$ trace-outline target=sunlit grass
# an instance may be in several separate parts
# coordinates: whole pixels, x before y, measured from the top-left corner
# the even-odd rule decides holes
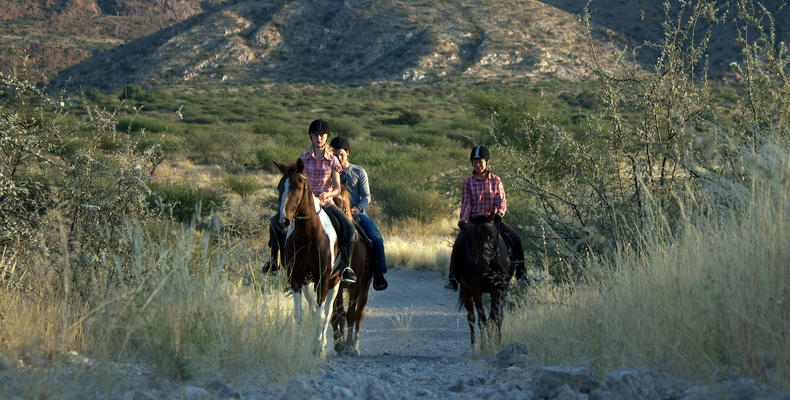
[[[790,380],[790,296],[790,228],[786,223],[790,209],[790,173],[786,151],[759,157],[752,166],[755,182],[748,189],[727,194],[745,207],[722,213],[711,212],[713,203],[698,197],[689,203],[678,234],[670,234],[658,224],[643,230],[643,249],[624,248],[610,261],[596,261],[587,266],[585,284],[561,287],[546,285],[531,289],[527,296],[520,297],[521,307],[507,316],[504,329],[505,343],[516,341],[526,343],[531,352],[547,364],[584,362],[606,369],[627,365],[633,367],[668,367],[680,376],[709,379],[728,374],[753,377],[787,390]]]

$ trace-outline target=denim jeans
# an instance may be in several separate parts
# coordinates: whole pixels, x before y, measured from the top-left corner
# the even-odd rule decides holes
[[[367,235],[372,241],[377,262],[377,272],[382,273],[387,272],[386,261],[382,236],[373,222],[366,214],[362,213],[357,215],[357,222]]]

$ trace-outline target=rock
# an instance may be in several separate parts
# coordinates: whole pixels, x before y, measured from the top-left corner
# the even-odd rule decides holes
[[[308,400],[314,398],[312,389],[308,385],[305,381],[303,377],[296,377],[290,381],[289,385],[280,398],[282,400]]]
[[[332,388],[332,390],[333,398],[338,399],[350,399],[354,397],[354,396],[353,392],[349,389],[344,387],[336,386]]]
[[[465,384],[463,379],[458,379],[458,381],[453,385],[447,389],[448,391],[453,392],[459,393],[464,391],[465,389]]]
[[[648,400],[657,399],[658,397],[653,391],[651,387],[642,379],[638,371],[627,369],[618,369],[611,372],[605,380],[604,385],[606,389],[614,400],[626,400],[630,399],[637,400]]]
[[[429,390],[424,388],[417,388],[414,393],[416,397],[433,397],[433,393]]]
[[[562,385],[566,384],[575,392],[584,393],[588,393],[599,387],[598,381],[594,377],[593,373],[587,369],[582,367],[571,368],[563,367],[542,367],[533,372],[531,389],[537,397],[541,397],[552,398],[556,396],[559,389]]]
[[[550,398],[553,400],[585,400],[589,398],[587,394],[579,393],[574,390],[567,384],[564,384],[557,388],[555,395]]]
[[[10,362],[6,357],[1,354],[0,355],[0,371],[4,371],[10,368],[11,367],[11,363]]]
[[[218,381],[214,381],[208,385],[207,389],[219,398],[223,399],[232,398],[238,399],[242,397],[238,392],[232,389],[226,385]]]
[[[178,398],[186,399],[191,400],[206,399],[210,399],[214,397],[206,390],[202,388],[194,386],[188,385],[180,388]]]
[[[491,364],[498,368],[507,368],[513,366],[526,367],[529,363],[528,351],[526,345],[519,343],[511,343],[503,348],[498,354],[491,359]]]
[[[369,382],[363,391],[361,396],[359,398],[362,400],[372,400],[391,399],[398,398],[397,394],[390,384],[381,380],[374,380],[369,381]]]

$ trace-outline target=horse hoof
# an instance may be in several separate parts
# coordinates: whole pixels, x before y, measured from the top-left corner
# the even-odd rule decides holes
[[[345,346],[342,344],[335,344],[334,349],[337,355],[340,356],[344,355],[346,351]]]

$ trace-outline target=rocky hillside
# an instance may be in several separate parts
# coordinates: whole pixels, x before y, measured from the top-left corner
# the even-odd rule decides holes
[[[109,89],[128,83],[155,85],[202,81],[250,82],[262,80],[364,82],[379,80],[417,81],[445,76],[583,78],[587,72],[578,64],[586,41],[578,17],[586,2],[571,0],[459,0],[439,2],[425,0],[13,0],[0,0],[0,71],[9,72],[20,65],[25,54],[31,58],[26,63],[38,68],[33,80],[53,80],[52,84]],[[591,3],[598,44],[606,55],[613,47],[661,40],[662,5],[652,0],[598,0]],[[718,29],[710,46],[713,75],[721,75],[738,55],[733,26]],[[788,36],[786,26],[790,26],[790,12],[768,1],[768,8],[775,13],[779,39]]]
[[[204,79],[253,81],[261,78],[294,81],[362,82],[380,80],[416,81],[451,75],[487,77],[554,77],[576,79],[586,74],[577,61],[585,42],[582,27],[574,15],[536,0],[482,1],[474,0],[439,2],[428,0],[408,0],[282,1],[248,0],[229,3],[152,34],[101,53],[65,71],[54,80],[57,85],[69,79],[85,87],[112,88],[127,82],[155,85]]]
[[[147,35],[200,13],[212,10],[227,0],[0,0],[0,72],[10,73],[14,70],[21,71],[24,63],[28,69],[28,78],[36,81],[45,80],[66,68],[86,59],[97,53],[142,36]]]

